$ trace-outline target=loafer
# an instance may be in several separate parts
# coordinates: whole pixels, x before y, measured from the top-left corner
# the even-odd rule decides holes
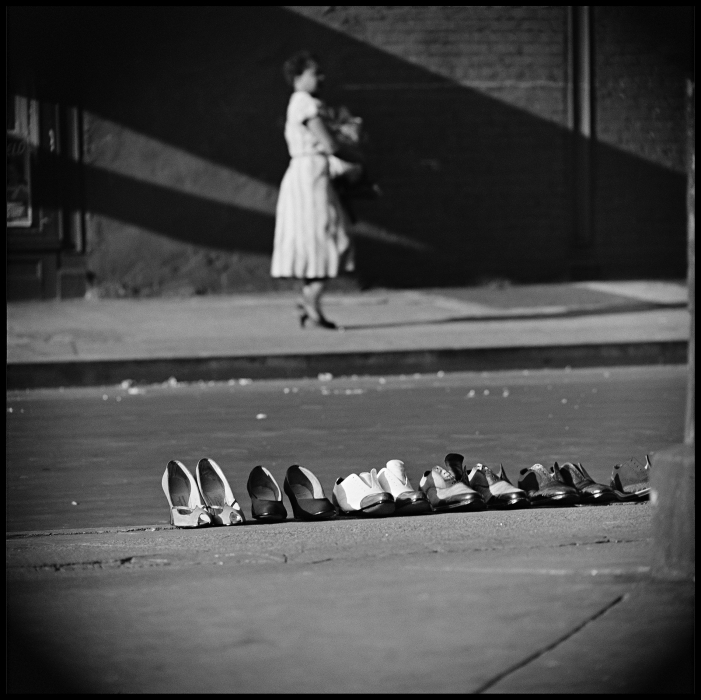
[[[391,493],[394,499],[397,515],[415,515],[429,513],[432,509],[427,497],[422,491],[413,488],[406,474],[404,462],[400,460],[389,460],[386,465],[377,475],[379,484],[385,492]]]
[[[252,518],[266,522],[279,522],[287,519],[287,512],[282,501],[282,493],[272,474],[266,468],[259,465],[253,468],[248,478],[247,488],[251,501]]]
[[[306,520],[326,520],[336,517],[337,513],[333,505],[326,497],[318,478],[309,470],[299,465],[292,465],[287,470],[283,486],[284,490],[290,501],[295,518]]]
[[[203,500],[213,517],[213,525],[240,525],[245,523],[245,518],[241,507],[234,496],[227,480],[220,467],[213,459],[205,458],[198,461],[196,469],[196,478]]]
[[[432,507],[435,512],[460,511],[477,511],[486,509],[485,502],[480,494],[455,476],[455,472],[436,465],[430,470],[424,472],[420,482],[419,487],[426,495]]]
[[[393,496],[382,488],[377,478],[376,470],[372,468],[371,472],[365,472],[358,474],[351,474],[344,478],[337,479],[333,487],[332,498],[334,504],[343,514],[351,515],[381,517],[393,515],[395,511],[395,504]]]
[[[486,465],[478,463],[467,476],[470,486],[482,496],[488,508],[514,509],[530,507],[530,501],[525,491],[512,485],[504,478],[496,474]],[[500,465],[502,473],[504,465]]]
[[[549,470],[541,464],[537,463],[532,466],[520,470],[520,478],[518,482],[518,487],[525,491],[533,505],[544,506],[563,506],[581,503],[581,497],[577,489],[566,484],[560,474],[557,462]]]
[[[170,524],[180,528],[194,528],[212,525],[213,518],[202,498],[197,482],[187,468],[179,460],[170,460],[167,465],[162,478],[162,487],[169,504],[170,512]]]
[[[651,466],[649,455],[646,455],[646,461],[644,466],[639,463],[636,459],[632,457],[626,462],[614,465],[611,477],[610,484],[614,490],[618,499],[622,501],[632,501],[649,499],[650,490],[649,479],[649,475]]]
[[[582,503],[591,504],[604,504],[619,500],[618,499],[615,492],[611,487],[595,482],[586,471],[581,463],[577,464],[566,462],[559,467],[560,474],[563,480],[567,485],[572,486],[578,490],[582,499]]]

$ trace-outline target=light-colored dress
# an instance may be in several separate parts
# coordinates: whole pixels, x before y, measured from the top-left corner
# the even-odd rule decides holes
[[[276,211],[276,220],[271,272],[272,277],[291,277],[303,279],[317,279],[337,276],[340,272],[353,270],[351,242],[348,235],[348,220],[332,185],[329,169],[329,155],[307,127],[306,121],[323,113],[323,103],[308,93],[298,91],[293,93],[288,106],[285,133],[291,160],[282,181]]]

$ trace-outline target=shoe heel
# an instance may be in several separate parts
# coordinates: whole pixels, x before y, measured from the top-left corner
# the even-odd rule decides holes
[[[300,327],[304,329],[309,319],[309,315],[306,309],[302,303],[297,303],[297,307],[299,314],[299,321]]]
[[[286,479],[283,484],[283,489],[292,507],[293,515],[295,519],[304,519],[305,513],[299,506],[295,495],[288,483]]]

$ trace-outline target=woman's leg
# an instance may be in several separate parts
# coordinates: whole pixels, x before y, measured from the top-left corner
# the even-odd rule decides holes
[[[307,317],[315,327],[338,330],[339,326],[325,318],[321,308],[320,300],[325,286],[325,279],[305,279],[302,294],[302,302],[299,307],[303,310],[303,314],[300,320],[304,327]]]
[[[302,292],[303,302],[308,314],[312,320],[317,322],[323,318],[323,314],[321,310],[321,297],[323,293],[325,285],[325,280],[321,279],[305,279]]]

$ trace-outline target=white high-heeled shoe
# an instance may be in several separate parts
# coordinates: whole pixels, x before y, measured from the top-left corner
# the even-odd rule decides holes
[[[193,476],[182,463],[177,460],[172,460],[168,463],[162,478],[162,486],[170,507],[170,524],[180,528],[196,528],[211,525],[213,519],[202,499],[198,485]]]
[[[221,469],[215,461],[208,458],[203,458],[197,463],[196,472],[197,483],[204,502],[213,516],[215,525],[237,525],[245,523],[245,518],[241,508],[235,498],[227,480]]]

